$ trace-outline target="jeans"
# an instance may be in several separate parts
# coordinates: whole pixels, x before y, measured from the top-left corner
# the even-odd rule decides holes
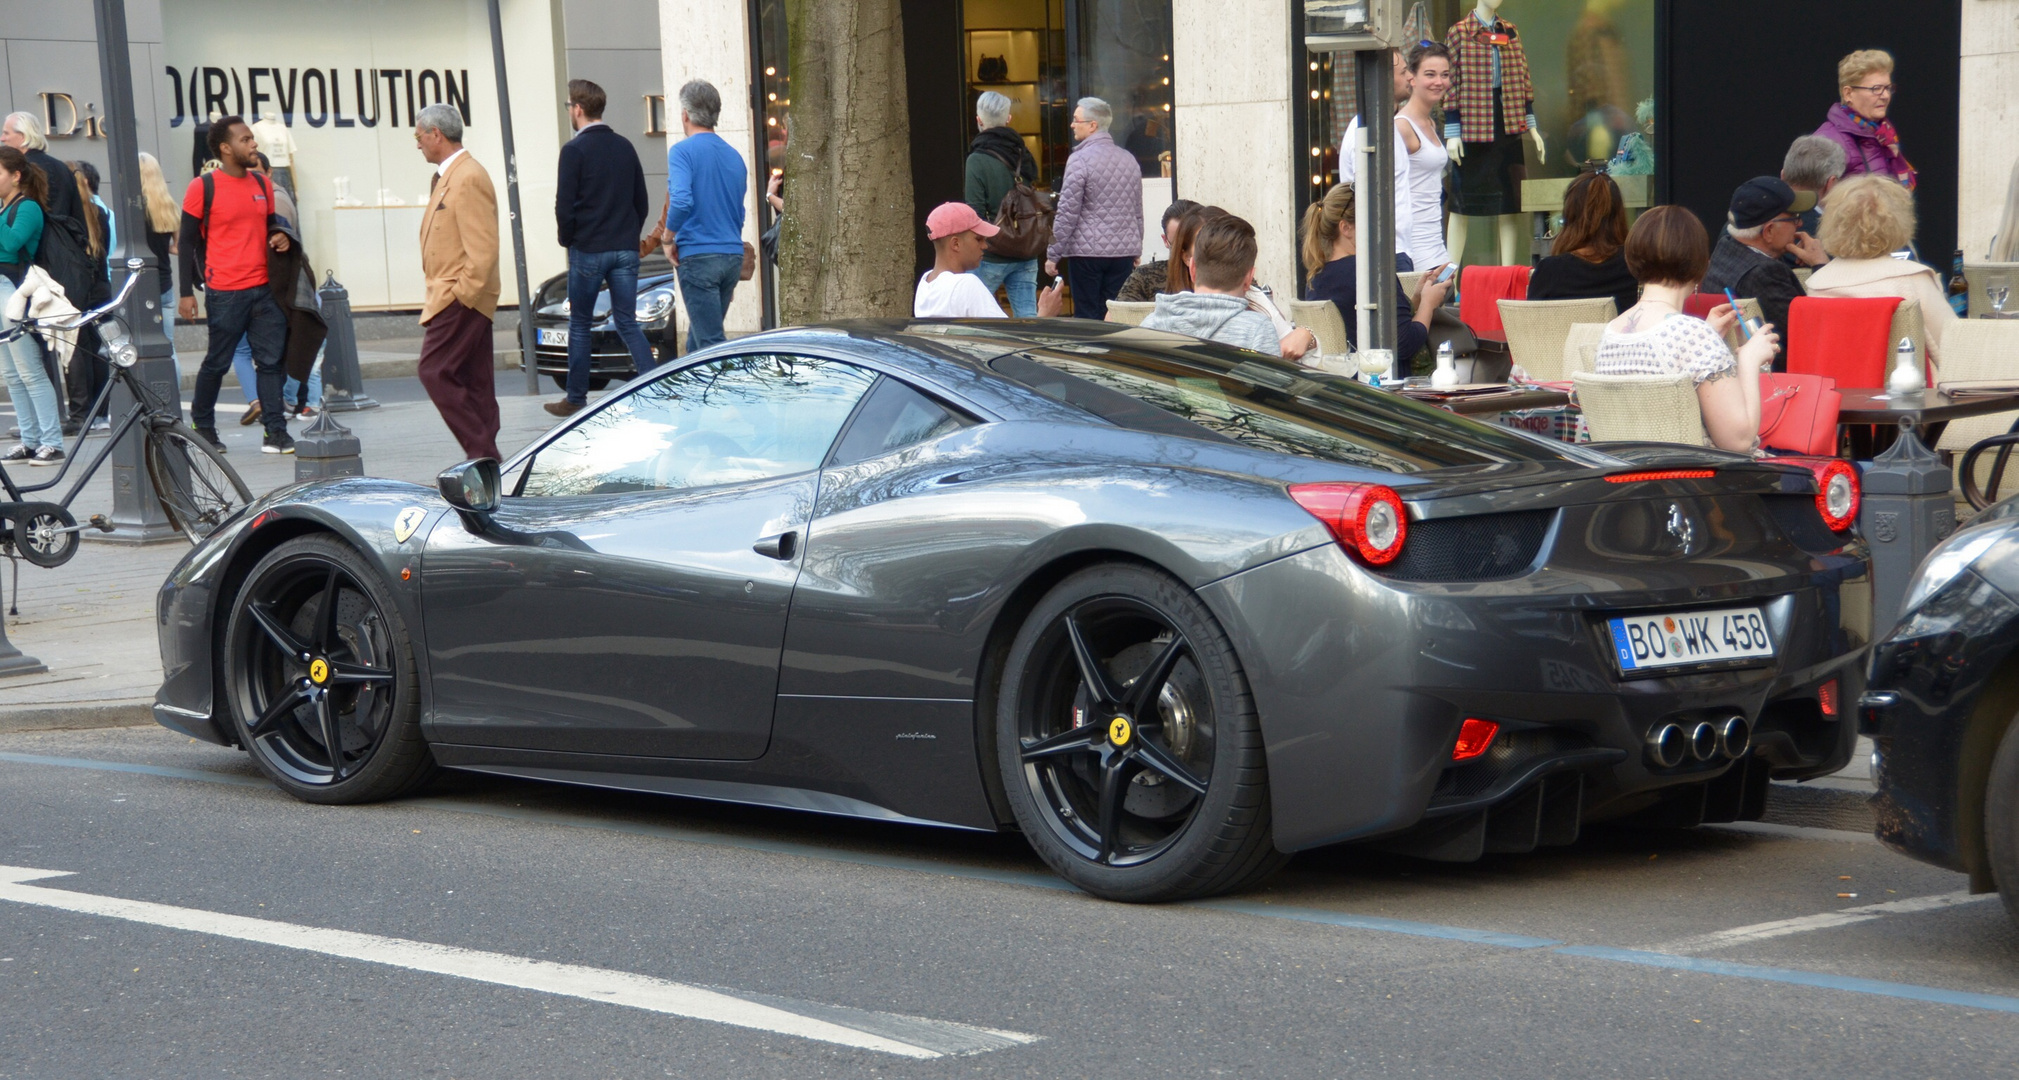
[[[179,360],[179,353],[174,344],[174,331],[177,299],[175,291],[171,288],[162,294],[163,333],[168,337],[171,348],[171,358]]]
[[[635,319],[639,257],[635,248],[603,252],[568,251],[568,296],[570,308],[568,358],[567,401],[577,404],[586,403],[591,366],[592,329],[597,297],[607,280],[610,298],[610,310],[616,332],[632,356],[634,371],[642,373],[653,367],[648,344]]]
[[[63,449],[62,417],[55,388],[49,378],[40,346],[33,336],[25,335],[17,340],[0,345],[0,373],[8,387],[19,421],[22,444],[32,450],[46,447]],[[10,280],[0,276],[0,309],[4,307],[17,289]]]
[[[1014,318],[1035,318],[1037,314],[1036,302],[1038,259],[1018,261],[1000,261],[984,258],[975,272],[992,293],[999,287],[1005,286]]]
[[[687,309],[689,324],[686,348],[689,353],[726,341],[722,318],[730,305],[740,275],[743,256],[719,253],[683,254],[678,267],[680,291]]]
[[[193,426],[206,430],[215,429],[215,406],[225,372],[232,367],[232,357],[241,339],[245,339],[255,371],[255,383],[265,429],[269,437],[286,435],[286,416],[281,398],[284,380],[282,357],[286,335],[286,320],[268,287],[263,285],[244,290],[210,291],[208,298],[208,348],[196,381],[190,412]]]
[[[319,350],[317,363],[310,373],[306,400],[301,397],[303,382],[283,372],[282,400],[290,415],[298,403],[320,408],[322,399],[322,384],[320,366],[321,354]],[[256,371],[249,336],[241,338],[233,354],[232,367],[248,405],[258,400]]]
[[[1066,277],[1071,287],[1075,318],[1105,320],[1107,302],[1117,296],[1134,267],[1134,260],[1126,256],[1112,257],[1073,256],[1065,260]]]

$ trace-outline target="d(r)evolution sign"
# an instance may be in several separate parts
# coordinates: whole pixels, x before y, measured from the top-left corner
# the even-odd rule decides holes
[[[164,68],[174,91],[175,112],[168,125],[179,128],[184,122],[201,123],[211,113],[256,119],[272,103],[288,126],[294,126],[297,116],[310,127],[375,128],[382,122],[392,128],[412,123],[420,108],[442,101],[456,108],[467,126],[473,123],[468,69],[287,68],[261,67],[239,68],[210,66],[192,67],[186,78],[176,66]]]

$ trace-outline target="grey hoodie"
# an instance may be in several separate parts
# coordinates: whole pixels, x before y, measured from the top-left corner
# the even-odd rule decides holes
[[[1155,309],[1142,323],[1145,328],[1175,332],[1272,355],[1279,354],[1280,345],[1273,323],[1267,315],[1250,309],[1244,296],[1189,292],[1158,294]]]

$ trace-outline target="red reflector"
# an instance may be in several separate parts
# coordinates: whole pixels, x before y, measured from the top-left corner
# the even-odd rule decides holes
[[[1498,732],[1498,723],[1478,718],[1467,718],[1463,722],[1452,753],[1453,762],[1471,760],[1484,754],[1492,743]]]
[[[256,517],[251,524],[251,528],[256,530],[264,524],[272,515],[270,511],[264,512]]]
[[[1706,479],[1715,476],[1715,470],[1707,469],[1683,469],[1679,470],[1663,470],[1641,471],[1615,474],[1604,477],[1606,482],[1617,483],[1685,479]]]
[[[1833,679],[1821,685],[1818,689],[1818,697],[1821,713],[1827,717],[1834,717],[1838,715],[1838,682]]]

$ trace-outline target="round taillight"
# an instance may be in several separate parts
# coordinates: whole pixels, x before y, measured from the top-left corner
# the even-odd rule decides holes
[[[1399,495],[1386,485],[1349,483],[1315,483],[1289,486],[1288,492],[1297,503],[1326,525],[1338,543],[1369,565],[1385,565],[1399,557],[1407,536],[1407,514]]]
[[[1817,472],[1818,488],[1816,503],[1820,515],[1829,529],[1840,532],[1849,529],[1857,517],[1861,494],[1855,467],[1840,459],[1831,461]]]

